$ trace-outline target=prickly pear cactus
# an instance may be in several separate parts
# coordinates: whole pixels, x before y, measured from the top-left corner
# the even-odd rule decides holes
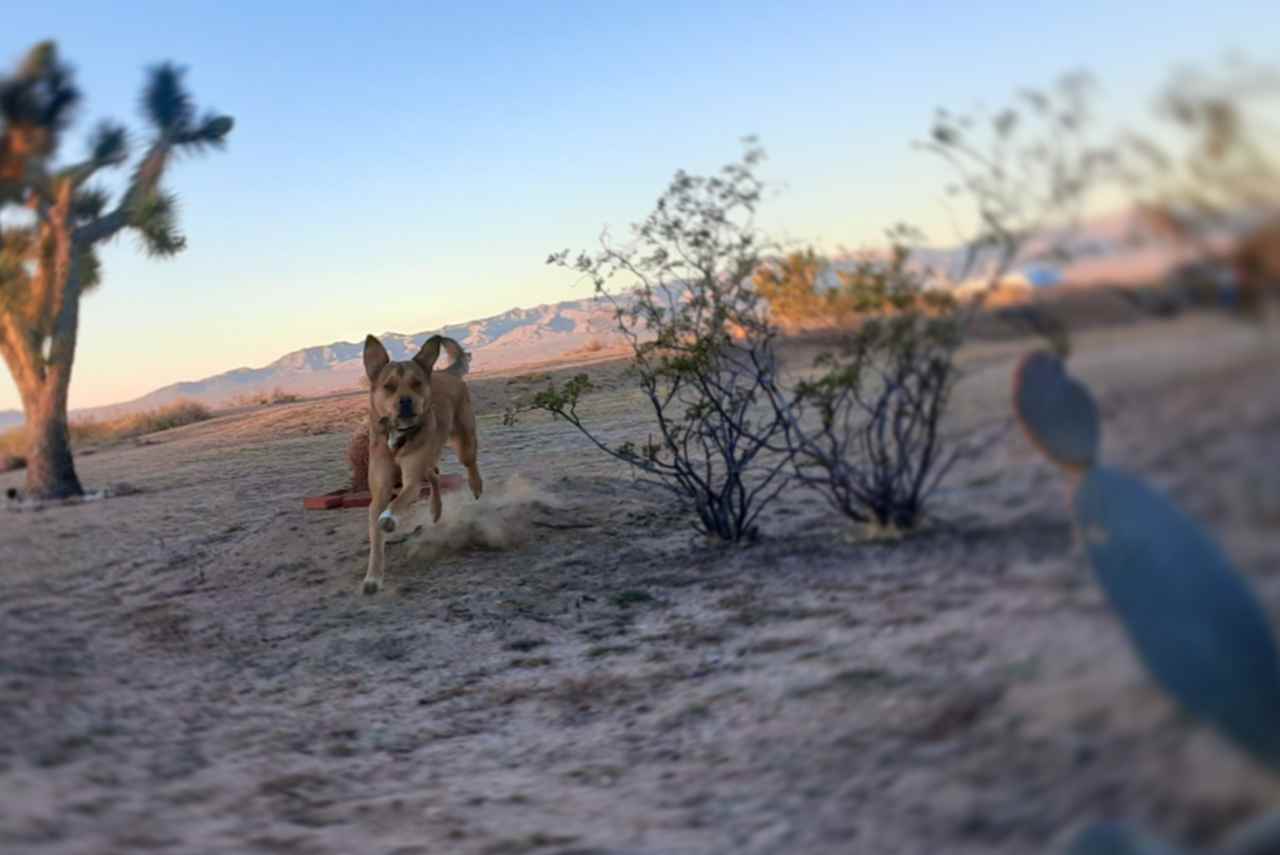
[[[1082,469],[1093,465],[1098,460],[1100,444],[1100,421],[1096,404],[1088,389],[1067,374],[1061,360],[1046,351],[1036,351],[1023,358],[1015,371],[1013,402],[1016,416],[1033,444],[1050,459],[1061,466],[1073,469]]]
[[[1148,672],[1186,710],[1217,728],[1222,735],[1269,768],[1280,773],[1280,657],[1267,615],[1245,581],[1213,539],[1175,504],[1137,477],[1099,464],[1100,430],[1097,408],[1087,388],[1067,375],[1060,358],[1044,351],[1025,356],[1014,375],[1014,410],[1031,441],[1052,461],[1081,476],[1071,496],[1072,510],[1097,579]],[[1102,823],[1089,827],[1073,840],[1067,855],[1178,855],[1185,852],[1120,824]],[[1249,855],[1280,850],[1280,819],[1272,818],[1222,853]]]
[[[1065,851],[1065,855],[1193,855],[1190,851],[1176,848],[1157,840],[1130,826],[1121,823],[1105,822],[1089,826],[1076,836]]]
[[[1186,709],[1210,723],[1256,758],[1280,772],[1280,657],[1265,611],[1216,543],[1176,505],[1132,475],[1104,467],[1094,467],[1080,481],[1073,498],[1074,512],[1097,578],[1149,672]]]

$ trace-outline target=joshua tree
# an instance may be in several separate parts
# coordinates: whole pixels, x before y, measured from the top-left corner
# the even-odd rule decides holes
[[[160,187],[166,168],[177,154],[221,147],[233,124],[231,117],[211,114],[199,118],[183,82],[183,70],[169,63],[150,68],[141,101],[149,132],[146,146],[122,195],[112,207],[108,193],[89,184],[101,170],[123,166],[129,159],[129,137],[123,125],[103,121],[90,135],[87,158],[65,166],[53,163],[80,97],[71,69],[61,60],[52,41],[35,45],[12,77],[0,78],[0,208],[24,210],[0,231],[0,349],[19,390],[25,413],[28,442],[26,490],[32,496],[65,497],[82,493],[69,445],[67,399],[75,350],[81,297],[101,282],[97,247],[129,228],[136,232],[149,256],[171,257],[186,246],[178,226],[176,198]]]

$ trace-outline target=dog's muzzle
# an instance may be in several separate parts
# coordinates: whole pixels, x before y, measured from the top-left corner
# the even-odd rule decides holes
[[[399,399],[397,417],[401,420],[410,420],[414,418],[414,414],[413,402],[411,398],[405,397]]]

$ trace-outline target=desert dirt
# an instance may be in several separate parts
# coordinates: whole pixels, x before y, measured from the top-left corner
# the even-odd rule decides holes
[[[1237,822],[1280,804],[1280,789],[1208,729],[1182,718],[1139,669],[1075,542],[1059,474],[1014,430],[983,459],[953,472],[925,529],[906,538],[873,537],[844,525],[816,496],[793,489],[766,516],[761,544],[725,550],[700,541],[666,495],[638,483],[565,424],[535,415],[503,427],[505,402],[539,386],[535,378],[475,378],[486,497],[449,494],[443,520],[389,545],[387,589],[371,598],[357,592],[367,557],[365,510],[303,511],[301,499],[345,485],[344,447],[365,406],[359,394],[238,413],[79,459],[80,477],[92,488],[126,482],[139,492],[79,506],[0,514],[0,851],[8,853],[736,853],[1025,853],[1050,851],[1084,821],[1124,817],[1184,843],[1211,843]],[[1280,620],[1280,341],[1209,314],[1080,333],[1071,364],[1100,398],[1106,460],[1147,475],[1213,531]],[[1034,343],[1009,341],[973,349],[953,417],[956,429],[1007,415],[1012,362]],[[585,368],[602,387],[582,409],[609,437],[644,439],[643,416],[614,362]]]

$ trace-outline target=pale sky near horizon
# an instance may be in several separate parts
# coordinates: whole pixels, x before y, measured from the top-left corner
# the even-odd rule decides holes
[[[909,145],[926,134],[934,108],[1001,104],[1021,86],[1042,86],[1075,67],[1093,71],[1104,87],[1103,108],[1121,116],[1141,108],[1175,62],[1210,64],[1231,48],[1268,63],[1280,59],[1280,16],[1266,3],[883,3],[827,2],[633,3],[24,3],[6,10],[0,62],[10,69],[32,42],[52,37],[75,68],[86,100],[65,154],[79,156],[84,132],[99,118],[114,117],[140,128],[136,106],[145,67],[168,58],[186,66],[196,104],[232,114],[237,121],[226,151],[177,163],[166,184],[179,194],[189,249],[171,261],[148,260],[126,236],[103,252],[105,283],[84,301],[71,408],[123,401],[169,383],[270,362],[290,350],[392,330],[409,333],[590,293],[587,286],[543,263],[553,249],[592,247],[603,225],[618,232],[646,214],[676,168],[706,173],[739,156],[741,136],[756,133],[769,155],[762,172],[778,189],[759,219],[774,234],[831,248],[875,241],[885,226],[906,219],[936,231],[945,220],[938,201],[945,171]],[[8,372],[0,382],[0,410],[20,406]]]

